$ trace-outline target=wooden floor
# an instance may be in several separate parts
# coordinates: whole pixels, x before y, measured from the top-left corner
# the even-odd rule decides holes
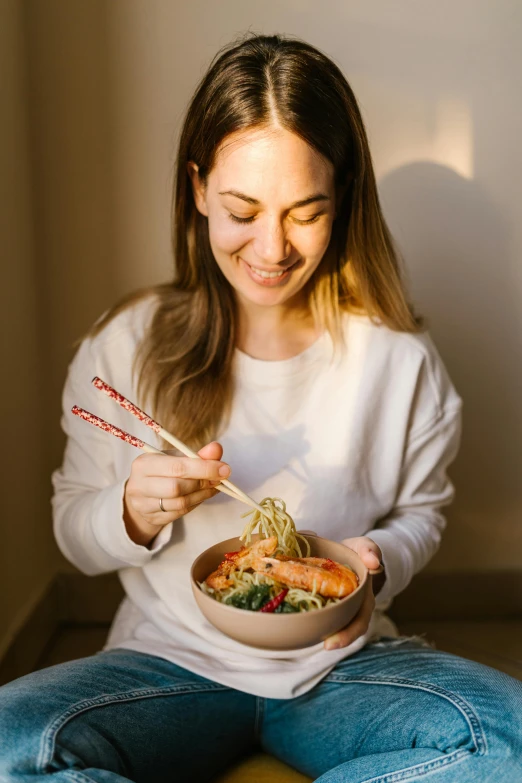
[[[498,621],[421,621],[402,623],[399,627],[400,633],[408,635],[418,634],[422,635],[439,649],[471,659],[503,671],[522,681],[522,621],[518,619]],[[106,638],[108,629],[106,625],[65,626],[51,641],[38,662],[37,669],[93,654],[102,648]]]

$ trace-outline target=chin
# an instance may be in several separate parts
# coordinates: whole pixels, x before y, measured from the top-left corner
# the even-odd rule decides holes
[[[289,294],[283,290],[271,289],[256,291],[242,289],[236,288],[237,294],[238,292],[243,300],[258,306],[271,306],[283,304],[286,301],[294,294]]]

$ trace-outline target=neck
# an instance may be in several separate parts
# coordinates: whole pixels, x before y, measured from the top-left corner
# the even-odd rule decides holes
[[[307,349],[319,336],[309,309],[304,303],[269,307],[263,307],[238,298],[238,312],[239,322],[237,347],[241,350],[254,358],[274,361],[290,358]]]

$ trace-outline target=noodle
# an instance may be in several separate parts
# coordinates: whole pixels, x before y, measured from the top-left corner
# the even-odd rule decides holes
[[[286,504],[281,498],[264,498],[260,504],[265,511],[263,515],[257,508],[240,515],[244,517],[251,516],[244,529],[240,539],[248,547],[252,542],[252,535],[258,527],[260,538],[265,538],[276,536],[278,540],[278,547],[275,554],[281,554],[291,557],[310,557],[310,545],[306,538],[297,533],[294,521],[286,511]],[[304,555],[298,540],[304,543],[305,549]]]
[[[338,602],[339,598],[325,598],[317,593],[315,581],[311,592],[298,588],[288,588],[267,575],[240,569],[232,572],[229,577],[233,584],[229,587],[217,590],[209,586],[204,582],[200,584],[201,589],[208,595],[220,602],[243,608],[251,608],[241,604],[258,588],[258,592],[265,590],[263,597],[265,601],[273,598],[286,589],[283,605],[280,609],[283,613],[310,611]],[[251,517],[245,526],[240,539],[248,548],[252,543],[252,536],[257,530],[261,539],[276,536],[279,544],[273,556],[281,555],[299,558],[310,556],[311,550],[308,540],[297,532],[293,518],[287,513],[285,502],[279,498],[264,498],[259,505],[264,509],[263,513],[256,509],[243,513],[242,517]]]
[[[253,586],[259,586],[265,584],[273,588],[270,594],[272,598],[284,589],[283,585],[264,575],[255,572],[251,573],[247,571],[236,571],[231,574],[231,578],[234,583],[232,587],[217,591],[207,586],[205,582],[200,584],[202,591],[222,603],[232,603],[229,599],[242,593],[247,594]],[[325,598],[315,593],[308,592],[299,588],[289,588],[284,601],[299,612],[322,608],[333,603],[337,603],[341,599]]]

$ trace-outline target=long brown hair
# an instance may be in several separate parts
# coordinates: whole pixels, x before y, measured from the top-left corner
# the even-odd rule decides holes
[[[173,282],[135,294],[116,307],[96,326],[96,332],[125,307],[154,291],[157,298],[155,313],[136,356],[135,369],[138,374],[138,395],[164,426],[193,447],[200,446],[216,437],[226,422],[234,393],[233,370],[237,316],[234,292],[217,265],[210,247],[207,218],[196,209],[186,163],[194,160],[204,183],[212,169],[219,147],[228,134],[269,125],[276,119],[280,126],[298,135],[334,165],[336,185],[347,187],[334,224],[327,252],[307,285],[310,307],[317,324],[327,329],[338,344],[343,310],[361,312],[397,331],[419,331],[420,325],[406,299],[397,254],[381,211],[366,133],[354,94],[337,65],[308,43],[290,37],[250,35],[220,50],[196,90],[185,117],[179,144],[172,210],[172,235],[175,269]]]

